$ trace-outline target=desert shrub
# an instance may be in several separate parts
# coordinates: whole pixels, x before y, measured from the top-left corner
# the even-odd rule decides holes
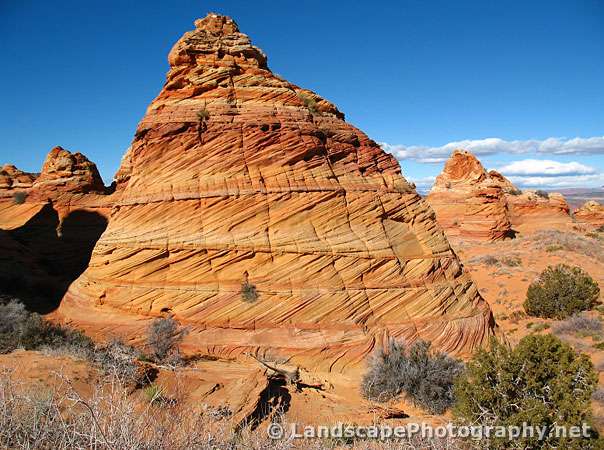
[[[484,264],[488,266],[496,266],[500,264],[499,260],[494,256],[490,255],[485,255],[481,256],[476,256],[472,258],[468,261],[470,264]]]
[[[147,337],[147,342],[154,359],[159,362],[169,362],[178,359],[179,353],[179,345],[186,334],[187,330],[180,327],[177,321],[172,318],[159,318],[154,320],[148,328]]]
[[[595,229],[595,231],[600,233],[604,233],[604,225],[602,225],[600,226]]]
[[[105,346],[96,348],[91,358],[92,361],[106,374],[117,377],[118,380],[125,385],[139,382],[138,377],[139,373],[138,366],[136,362],[141,354],[134,348],[125,344],[122,340],[116,338],[109,341]]]
[[[308,95],[303,93],[299,93],[298,96],[299,98],[312,115],[314,115],[319,114],[319,113],[315,99]]]
[[[590,398],[597,384],[597,375],[588,356],[583,354],[577,354],[570,346],[551,334],[538,335],[532,334],[522,339],[516,348],[511,349],[493,339],[490,350],[480,350],[468,364],[465,373],[458,378],[454,388],[456,402],[452,413],[461,424],[492,426],[522,426],[526,421],[527,425],[548,427],[545,440],[539,441],[537,436],[520,438],[510,441],[492,436],[489,442],[481,442],[491,449],[503,449],[520,448],[524,449],[553,448],[575,449],[594,448],[596,434],[593,430],[592,440],[555,438],[554,434],[547,436],[554,426],[579,426],[583,423],[591,424]]]
[[[27,350],[39,350],[46,347],[70,349],[88,354],[94,347],[93,341],[81,332],[50,323],[37,314],[28,312],[22,303],[15,299],[11,299],[8,303],[0,304],[0,353],[7,353],[19,348]]]
[[[558,251],[563,249],[564,247],[558,244],[552,244],[545,247],[546,252],[550,252],[549,253]]]
[[[13,195],[13,202],[16,204],[24,204],[27,198],[27,193],[23,191],[18,191],[20,192],[15,192]]]
[[[602,388],[597,388],[592,395],[592,400],[596,401],[596,402],[604,404],[604,389]]]
[[[545,191],[541,190],[536,190],[535,192],[535,196],[536,195],[543,198],[548,199],[549,199],[549,193]]]
[[[149,403],[162,403],[164,399],[164,395],[163,388],[155,384],[151,384],[144,389],[144,394],[146,398]]]
[[[550,324],[546,323],[539,323],[532,326],[531,327],[531,331],[536,332],[538,332],[546,330],[550,328]]]
[[[593,318],[583,315],[573,315],[554,326],[553,331],[557,334],[563,335],[574,334],[585,336],[594,335],[599,335],[602,331],[602,324],[601,320],[597,318]]]
[[[517,196],[522,194],[522,191],[520,189],[516,188],[511,188],[507,193],[513,196]]]
[[[522,259],[516,256],[509,256],[511,257],[506,257],[502,258],[501,262],[505,265],[511,267],[515,267],[520,266],[522,263]]]
[[[595,344],[594,343],[593,347],[598,350],[604,350],[604,342],[599,342]]]
[[[197,112],[197,118],[199,122],[202,122],[207,120],[210,116],[209,111],[204,107]]]
[[[373,401],[386,402],[403,394],[416,404],[421,406],[431,413],[441,414],[453,404],[453,384],[455,377],[463,370],[463,364],[443,353],[430,354],[430,343],[423,341],[417,341],[408,348],[404,345],[391,340],[387,351],[380,349],[374,354],[369,362],[369,370],[363,378],[361,388],[363,396]]]
[[[242,283],[241,290],[241,294],[243,301],[250,303],[254,302],[258,299],[259,295],[256,286],[250,283],[247,280]]]
[[[562,319],[578,312],[590,309],[595,306],[599,293],[598,284],[585,272],[580,268],[562,264],[547,267],[533,283],[528,287],[524,308],[527,314],[538,317]]]
[[[511,244],[512,246],[525,248],[529,245],[539,249],[546,249],[550,246],[562,247],[557,250],[563,250],[575,253],[589,257],[604,263],[604,246],[594,244],[592,240],[573,232],[567,232],[556,230],[541,230],[524,237],[516,238]]]

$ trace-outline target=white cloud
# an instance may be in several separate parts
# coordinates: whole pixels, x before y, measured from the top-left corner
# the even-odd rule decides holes
[[[451,153],[455,148],[462,148],[470,151],[479,157],[498,153],[517,154],[535,153],[560,155],[575,154],[604,154],[604,136],[586,138],[548,138],[544,140],[524,140],[508,141],[498,138],[490,138],[475,140],[466,140],[451,142],[439,147],[419,146],[408,146],[395,144],[381,143],[383,149],[401,160],[412,159],[422,163],[442,163]]]
[[[604,174],[594,174],[592,175],[566,176],[555,177],[549,176],[530,176],[526,177],[518,176],[510,176],[508,177],[513,184],[521,188],[536,188],[540,187],[547,188],[583,187],[590,186],[596,187],[604,184]]]
[[[590,175],[597,174],[597,169],[577,162],[570,162],[566,163],[550,160],[525,159],[512,162],[499,168],[498,171],[507,176],[534,177],[550,177]]]

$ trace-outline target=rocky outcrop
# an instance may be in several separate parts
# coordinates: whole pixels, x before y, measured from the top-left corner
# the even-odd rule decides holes
[[[451,236],[458,236],[464,238],[487,240],[496,240],[509,237],[512,231],[507,209],[503,180],[500,174],[487,172],[478,159],[472,153],[458,148],[452,154],[446,163],[442,173],[437,177],[435,183],[426,199],[435,211],[438,222],[447,232]]]
[[[604,206],[597,202],[592,200],[585,203],[579,208],[574,211],[574,215],[575,219],[579,222],[586,223],[597,226],[604,226]]]
[[[428,206],[402,176],[397,160],[359,130],[344,121],[344,116],[332,103],[269,72],[266,57],[228,17],[210,14],[179,40],[169,54],[170,69],[163,90],[148,108],[116,178],[123,189],[114,207],[108,228],[96,245],[88,269],[71,286],[60,307],[60,314],[74,323],[111,332],[117,320],[134,322],[169,313],[191,328],[184,347],[196,352],[230,356],[247,353],[288,360],[337,372],[360,363],[373,348],[391,338],[427,339],[440,349],[462,355],[486,343],[495,326],[491,312],[450,247]]]
[[[93,247],[106,226],[113,202],[113,196],[106,195],[104,185],[95,165],[80,153],[73,153],[56,146],[48,155],[39,176],[24,173],[11,166],[5,166],[2,172],[8,180],[0,185],[0,294],[14,294],[38,312],[48,312],[55,309],[70,283],[82,273],[87,266]]]
[[[494,170],[486,171],[478,159],[471,152],[459,149],[454,151],[446,163],[443,171],[438,177],[427,199],[436,212],[437,220],[450,236],[482,240],[495,240],[513,236],[518,231],[524,231],[570,225],[571,221],[568,205],[562,194],[533,190],[522,191],[503,175]]]
[[[9,191],[25,190],[31,188],[36,178],[35,174],[24,172],[15,167],[14,165],[6,164],[0,170],[0,192],[4,191],[8,192]]]
[[[516,229],[524,227],[543,229],[571,223],[571,218],[569,214],[569,206],[562,194],[531,190],[524,191],[506,195],[512,226]]]
[[[82,193],[94,192],[101,193],[105,193],[105,186],[96,166],[93,162],[89,161],[87,157],[81,153],[72,153],[58,146],[50,151],[45,161],[40,175],[35,182],[33,187],[40,195],[44,195],[44,192],[48,192],[51,196],[59,192]]]

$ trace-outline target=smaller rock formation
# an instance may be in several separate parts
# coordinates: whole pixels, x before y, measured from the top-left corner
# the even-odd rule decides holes
[[[36,311],[47,312],[55,309],[68,286],[87,266],[94,245],[106,227],[114,196],[108,195],[95,165],[80,153],[72,153],[60,147],[55,147],[49,153],[39,176],[23,172],[10,165],[4,166],[0,172],[0,292],[17,296]]]
[[[559,193],[550,193],[542,191],[528,190],[519,193],[511,194],[506,194],[510,219],[514,228],[522,227],[529,228],[543,228],[547,225],[549,227],[560,225],[569,224],[571,220],[569,213],[570,209],[563,195]]]
[[[574,216],[577,221],[597,226],[604,226],[604,206],[597,202],[592,200],[593,201],[588,201],[582,206],[574,211]]]
[[[521,191],[507,178],[495,170],[486,171],[478,159],[471,152],[459,149],[453,152],[435,183],[427,198],[437,215],[437,219],[448,235],[485,240],[495,240],[514,235],[516,231],[525,231],[537,228],[564,226],[571,223],[568,205],[562,194],[531,190]]]
[[[0,169],[0,190],[4,190],[27,189],[31,188],[36,178],[36,175],[31,173],[23,172],[13,165],[7,164]]]
[[[434,185],[427,198],[432,207],[436,211],[437,220],[450,236],[457,236],[485,240],[496,240],[505,238],[512,233],[512,228],[509,220],[504,190],[502,184],[501,175],[488,173],[477,158],[471,153],[462,149],[456,149],[446,163],[443,172],[438,176]]]
[[[104,193],[105,189],[104,184],[95,164],[87,159],[87,157],[80,153],[72,153],[58,146],[50,151],[45,161],[40,175],[34,184],[34,188],[38,191],[55,191],[79,193],[87,193],[91,192]]]

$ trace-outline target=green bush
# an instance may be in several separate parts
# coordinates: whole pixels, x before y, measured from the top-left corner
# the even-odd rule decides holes
[[[197,112],[197,118],[199,122],[202,122],[208,119],[209,119],[210,115],[208,110],[204,107]]]
[[[247,281],[242,283],[241,290],[241,295],[244,302],[250,303],[254,303],[258,299],[259,295],[256,286],[252,284]]]
[[[541,190],[537,190],[536,192],[535,190],[535,194],[540,197],[547,199],[549,199],[549,193],[545,191]]]
[[[580,268],[562,264],[547,267],[535,281],[528,287],[524,308],[528,315],[546,318],[563,319],[578,312],[591,309],[596,305],[600,290],[597,283],[585,272]]]
[[[581,426],[583,422],[591,426],[590,398],[597,384],[598,377],[588,356],[576,353],[571,347],[554,336],[548,334],[540,335],[532,334],[522,339],[514,350],[492,339],[491,350],[480,350],[469,363],[463,375],[457,379],[454,390],[456,401],[453,411],[455,417],[462,424],[478,424],[486,426],[520,426],[524,423],[534,426],[546,426],[548,433],[555,425],[566,426]],[[541,442],[537,436],[521,438],[511,441],[491,436],[490,443],[483,442],[491,449],[503,449],[518,448],[527,449],[554,448],[573,449],[596,448],[597,433],[593,429],[590,439],[567,439],[548,436]]]
[[[363,378],[361,388],[363,396],[371,401],[386,402],[404,394],[416,404],[421,406],[431,413],[441,414],[453,404],[453,379],[463,371],[463,364],[443,353],[429,354],[430,343],[423,341],[417,341],[407,349],[403,345],[391,340],[387,353],[382,348],[374,354],[369,363],[369,370]]]
[[[317,105],[315,99],[309,95],[303,93],[299,93],[298,96],[299,98],[312,115],[316,115],[320,113],[318,109],[317,110]]]
[[[13,202],[16,204],[24,204],[27,198],[27,193],[22,191],[18,191],[20,192],[15,192],[13,195]]]

